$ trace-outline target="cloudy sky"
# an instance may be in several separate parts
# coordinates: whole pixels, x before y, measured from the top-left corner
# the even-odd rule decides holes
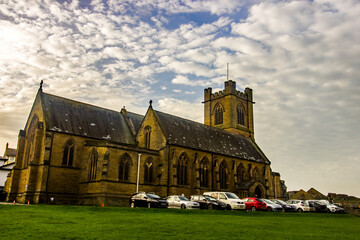
[[[297,1],[253,0],[245,1],[223,0],[126,0],[60,1],[0,0],[0,156],[8,141],[11,147],[16,147],[18,130],[23,128],[41,80],[45,80],[43,90],[49,93],[119,111],[124,105],[129,111],[145,114],[150,98],[155,109],[197,121],[203,122],[203,88],[211,87],[215,90],[223,89],[223,83],[226,79],[226,63],[230,63],[230,79],[236,81],[239,90],[249,87],[254,89],[255,139],[272,163],[272,170],[280,172],[290,191],[314,187],[323,193],[334,192],[360,196],[360,93],[360,2],[356,0],[331,0]]]

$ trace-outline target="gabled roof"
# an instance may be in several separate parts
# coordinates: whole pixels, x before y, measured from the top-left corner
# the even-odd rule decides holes
[[[120,112],[115,111],[83,103],[45,93],[41,92],[40,96],[44,114],[46,129],[52,131],[67,133],[87,137],[112,141],[127,144],[136,144],[133,136],[126,120],[126,116]],[[132,113],[128,113],[129,120],[137,131],[143,119],[143,116]]]
[[[160,123],[159,123],[169,144],[192,148],[217,154],[224,155],[247,160],[264,163],[270,163],[260,152],[256,145],[252,140],[241,135],[230,133],[224,130],[209,126],[196,122],[154,110],[155,113]]]
[[[290,197],[290,199],[306,200],[313,199],[313,197],[307,192],[306,192],[302,189],[300,189],[300,190],[295,193],[295,194]]]
[[[317,190],[313,188],[311,188],[306,192],[311,195],[313,199],[325,199],[328,198]]]
[[[5,151],[5,152],[4,156],[9,157],[15,157],[16,155],[16,149],[12,148],[8,148],[8,146]]]

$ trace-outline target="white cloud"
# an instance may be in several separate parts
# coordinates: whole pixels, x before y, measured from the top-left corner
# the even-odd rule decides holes
[[[200,99],[197,99],[200,101],[192,102],[170,98],[162,98],[158,100],[158,106],[156,106],[156,108],[163,112],[168,113],[184,118],[199,122],[203,122],[203,106]]]
[[[185,76],[181,75],[177,75],[171,82],[174,84],[188,85],[191,86],[203,86],[205,87],[210,85],[211,83],[209,81],[197,80],[190,80]]]

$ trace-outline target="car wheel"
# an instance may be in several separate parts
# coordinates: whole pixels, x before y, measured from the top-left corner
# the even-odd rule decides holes
[[[297,211],[297,212],[302,213],[303,211],[300,207]]]
[[[226,209],[228,210],[232,210],[232,208],[228,203]]]
[[[257,210],[255,206],[253,206],[252,208],[251,206],[251,211],[256,211]]]
[[[267,209],[268,212],[272,211],[272,210],[269,206]]]
[[[131,202],[130,207],[132,208],[136,207],[135,206],[134,202]]]
[[[186,209],[186,205],[184,204],[182,204],[181,207],[181,209]]]
[[[149,208],[151,208],[151,203],[148,203],[147,206]]]
[[[330,209],[327,209],[326,212],[329,213],[331,212]]]
[[[285,212],[285,208],[284,209],[283,207],[282,212]]]
[[[213,205],[212,204],[208,204],[207,209],[212,210],[213,209]]]

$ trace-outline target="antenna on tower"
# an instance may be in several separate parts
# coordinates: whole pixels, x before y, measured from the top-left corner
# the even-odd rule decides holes
[[[229,79],[229,63],[227,63],[227,82]]]

